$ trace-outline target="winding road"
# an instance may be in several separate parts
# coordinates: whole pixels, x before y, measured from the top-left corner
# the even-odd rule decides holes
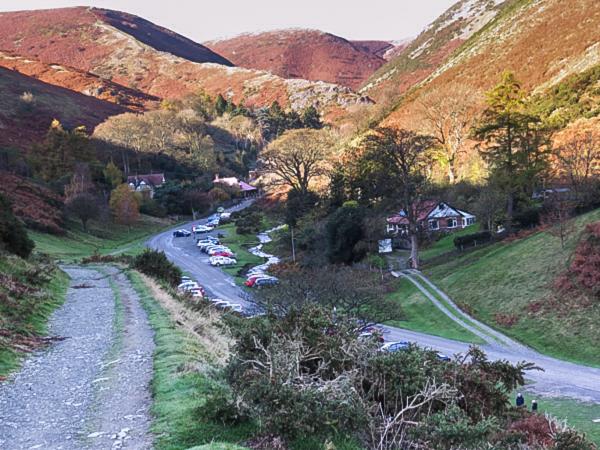
[[[469,316],[457,307],[455,303],[420,272],[414,271],[394,274],[405,277],[415,284],[428,300],[432,302],[453,320],[482,338],[487,343],[480,346],[492,360],[504,359],[514,363],[524,361],[531,362],[542,369],[528,372],[527,378],[532,382],[524,389],[541,396],[556,397],[567,397],[579,400],[600,403],[600,369],[572,363],[546,356],[510,338]],[[198,251],[192,238],[173,238],[172,230],[162,233],[149,240],[147,245],[155,249],[163,250],[169,259],[198,280],[212,296],[222,298],[249,308],[255,307],[241,288],[234,283],[233,279],[221,270],[207,264],[207,257]],[[411,341],[450,355],[467,351],[471,344],[388,326],[383,326],[385,339],[389,341]],[[247,207],[251,202],[245,202],[230,210],[237,210]],[[185,224],[186,228],[198,223],[205,223],[206,219]],[[432,289],[437,295],[431,295]],[[438,298],[444,299],[441,303]]]

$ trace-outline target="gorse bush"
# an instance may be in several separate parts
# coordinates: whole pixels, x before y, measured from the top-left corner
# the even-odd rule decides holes
[[[35,245],[33,241],[29,238],[26,230],[22,223],[14,216],[11,203],[7,198],[0,194],[0,247],[11,253],[15,254],[23,258],[27,258],[31,253]]]
[[[148,249],[141,254],[137,256],[133,259],[132,266],[136,269],[145,274],[151,276],[167,283],[172,286],[177,286],[180,282],[182,274],[181,270],[167,259],[163,251],[150,250]]]

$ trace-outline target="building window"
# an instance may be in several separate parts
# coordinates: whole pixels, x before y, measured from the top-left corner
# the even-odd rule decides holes
[[[429,229],[432,230],[438,230],[439,228],[439,224],[437,220],[429,220]]]
[[[456,218],[451,218],[447,221],[448,224],[448,228],[456,228],[457,226],[457,222]]]
[[[473,217],[466,219],[467,225],[471,225],[475,223],[475,218]]]

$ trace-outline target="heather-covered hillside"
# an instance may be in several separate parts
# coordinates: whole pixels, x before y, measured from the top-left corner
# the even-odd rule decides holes
[[[385,63],[382,54],[393,45],[386,43],[371,43],[356,44],[334,35],[315,30],[291,29],[252,34],[245,34],[228,39],[208,42],[205,44],[217,53],[224,55],[238,66],[248,68],[268,71],[284,78],[301,78],[310,80],[331,82],[357,89],[375,70]]]

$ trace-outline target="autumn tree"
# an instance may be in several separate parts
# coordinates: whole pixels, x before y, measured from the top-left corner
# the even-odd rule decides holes
[[[92,162],[95,158],[92,146],[87,135],[86,129],[82,126],[71,130],[65,130],[62,125],[58,120],[53,120],[49,129],[43,142],[37,146],[33,154],[36,155],[34,163],[37,165],[37,173],[46,181],[57,180],[71,173],[78,162]]]
[[[540,118],[528,112],[525,92],[513,74],[507,71],[503,73],[501,82],[487,93],[487,107],[475,130],[475,135],[480,141],[480,151],[490,168],[490,175],[501,188],[506,198],[506,229],[511,232],[517,194],[522,193],[530,197],[540,174],[546,169],[548,134],[541,123]]]
[[[430,182],[428,169],[433,161],[432,149],[435,144],[433,138],[403,129],[387,128],[377,128],[363,139],[361,154],[354,163],[355,170],[351,176],[356,178],[349,181],[357,196],[369,196],[362,201],[367,200],[392,204],[404,211],[407,222],[407,233],[411,243],[411,258],[413,267],[418,269],[419,261],[418,240],[419,220],[422,213],[423,203],[429,188]]]
[[[70,182],[65,188],[65,204],[67,212],[77,217],[81,221],[84,232],[87,231],[87,224],[89,220],[97,218],[101,216],[102,208],[102,202],[94,192],[94,186],[88,164],[82,163],[78,163],[76,166]]]
[[[437,90],[429,92],[420,98],[416,106],[417,129],[422,133],[433,137],[438,147],[437,160],[446,170],[449,183],[454,183],[459,179],[458,166],[461,155],[465,154],[467,150],[469,137],[478,112],[479,99],[474,90],[470,87],[463,85],[447,85]]]
[[[332,143],[329,139],[329,135],[322,131],[307,129],[289,130],[279,138],[271,143],[259,156],[263,171],[271,177],[271,182],[275,185],[282,185],[298,192],[303,196],[307,195],[313,183],[319,179],[328,175],[330,171],[329,157],[331,153]]]
[[[114,189],[123,182],[123,174],[121,170],[116,166],[112,160],[107,163],[107,164],[103,171],[104,178],[108,185],[109,185]]]
[[[109,205],[112,212],[117,223],[128,226],[130,228],[139,219],[140,200],[138,195],[126,184],[121,184],[111,192],[110,201]]]
[[[553,163],[557,178],[567,181],[571,187],[577,201],[581,204],[588,203],[593,192],[591,188],[592,181],[600,175],[600,117],[589,119],[580,119],[556,135],[553,142]]]

